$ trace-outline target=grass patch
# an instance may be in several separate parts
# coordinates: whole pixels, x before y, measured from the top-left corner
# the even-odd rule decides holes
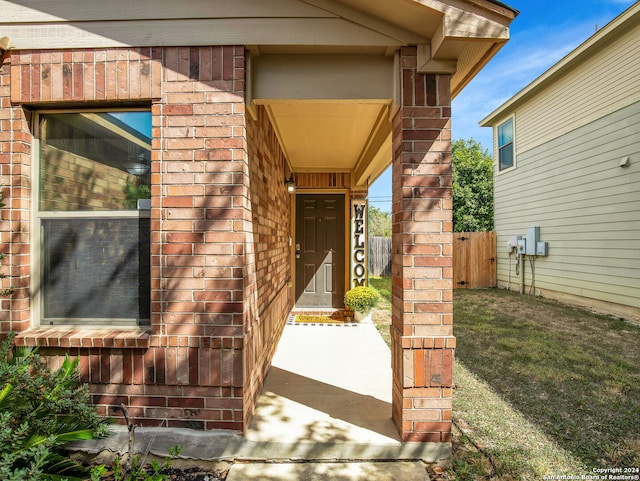
[[[481,290],[459,289],[454,292],[454,333],[457,339],[454,400],[453,456],[452,469],[443,479],[459,481],[492,479],[498,481],[538,479],[548,476],[593,474],[593,468],[635,467],[640,464],[640,328],[616,318],[601,315],[553,301],[497,289]],[[390,346],[389,327],[391,306],[390,279],[372,278],[371,283],[388,302],[378,306],[377,327]]]
[[[391,346],[390,322],[391,318],[392,293],[391,282],[391,278],[385,277],[369,276],[369,285],[377,290],[380,294],[380,298],[376,307],[372,309],[372,320],[378,331],[387,344],[387,345]]]
[[[491,478],[498,480],[523,479],[541,479],[546,475],[573,475],[587,473],[586,466],[571,453],[565,450],[530,419],[495,392],[490,384],[476,377],[470,368],[458,360],[454,368],[456,387],[454,394],[454,449],[453,470],[456,480],[474,480]]]
[[[537,474],[558,474],[560,464],[567,467],[562,472],[577,474],[575,468],[582,466],[589,474],[594,467],[627,467],[640,466],[640,328],[615,318],[596,314],[549,300],[524,296],[504,290],[465,290],[456,290],[454,297],[455,332],[458,342],[456,353],[458,361],[457,382],[461,390],[454,396],[454,410],[461,419],[473,418],[472,425],[478,425],[472,396],[464,403],[465,369],[503,401],[523,416],[530,427],[523,426],[521,430],[532,433],[531,425],[548,446],[557,446],[553,459],[531,468]],[[525,439],[514,446],[511,456],[497,453],[504,466],[509,458],[518,458],[518,450],[524,454],[531,445],[543,443]],[[490,432],[489,425],[479,429],[480,437],[489,436],[488,445],[502,441],[505,433]],[[521,461],[506,465],[506,472],[513,472]]]
[[[369,281],[370,286],[374,288],[378,291],[380,295],[380,299],[377,307],[380,309],[391,309],[392,295],[391,278],[385,277],[370,276]]]

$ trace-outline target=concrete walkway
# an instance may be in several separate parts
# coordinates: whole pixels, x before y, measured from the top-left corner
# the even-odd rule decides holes
[[[399,445],[398,433],[391,419],[391,362],[390,351],[373,324],[325,325],[288,324],[285,329],[277,349],[253,418],[246,435],[247,440],[257,442],[273,442],[293,444],[306,443],[315,446],[319,444],[359,444],[387,446]]]
[[[391,417],[391,362],[390,351],[373,324],[335,325],[305,325],[290,323],[284,331],[246,436],[255,450],[246,454],[255,459],[296,460],[300,462],[234,464],[226,481],[258,480],[265,481],[287,480],[382,481],[390,480],[424,481],[428,479],[424,467],[418,461],[397,461],[401,459],[417,459],[423,456],[424,445],[402,445]],[[394,462],[374,462],[383,460]]]
[[[433,463],[450,458],[450,451],[437,444],[400,442],[396,429],[391,419],[391,392],[392,380],[390,351],[373,324],[333,325],[297,324],[290,322],[285,328],[253,417],[245,436],[226,431],[195,431],[186,429],[136,428],[136,449],[165,457],[171,446],[183,446],[181,457],[189,459],[235,461],[226,481],[252,480],[287,481],[324,479],[341,481],[398,479],[409,481],[422,481],[428,478],[420,460]],[[125,426],[115,426],[115,435],[100,442],[100,447],[84,446],[86,451],[110,450],[122,453],[128,444]]]

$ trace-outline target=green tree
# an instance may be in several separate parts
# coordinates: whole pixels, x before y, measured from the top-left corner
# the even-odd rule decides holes
[[[460,139],[452,142],[453,180],[453,214],[454,232],[480,232],[493,230],[494,226],[493,201],[493,161],[487,150],[482,148],[481,144],[474,140],[464,140]]]
[[[368,217],[368,234],[371,236],[391,237],[392,231],[392,225],[390,213],[382,211],[378,207],[369,206]]]

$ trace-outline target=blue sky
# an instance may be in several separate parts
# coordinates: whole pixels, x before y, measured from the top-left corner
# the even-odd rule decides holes
[[[511,39],[452,102],[452,139],[473,139],[480,142],[491,155],[492,129],[477,126],[479,121],[539,76],[595,33],[596,27],[601,28],[633,4],[635,0],[502,0],[520,12],[510,27]],[[369,189],[370,204],[388,212],[391,210],[391,174],[389,168]]]

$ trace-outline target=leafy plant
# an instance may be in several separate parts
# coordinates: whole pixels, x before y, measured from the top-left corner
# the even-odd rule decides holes
[[[169,456],[164,459],[162,463],[154,460],[148,465],[141,461],[140,456],[133,456],[130,464],[124,463],[121,457],[116,457],[112,468],[113,472],[112,475],[114,481],[164,481],[169,479],[169,475],[163,472],[169,469],[172,465],[172,458],[178,457],[182,451],[182,447],[176,446],[169,449]],[[97,473],[102,474],[107,471],[102,467],[98,467]],[[101,478],[97,477],[91,481],[98,481]]]
[[[374,236],[391,237],[392,231],[392,223],[391,214],[380,209],[374,206],[369,206],[368,213],[368,236]]]
[[[154,459],[149,465],[138,455],[134,455],[135,449],[135,427],[129,415],[128,410],[125,404],[121,404],[120,408],[123,414],[128,428],[129,436],[127,455],[125,461],[120,455],[116,457],[111,467],[110,479],[114,481],[164,481],[169,479],[169,475],[165,473],[172,465],[172,458],[178,457],[182,451],[182,446],[174,446],[169,449],[169,456],[161,463]],[[91,470],[91,481],[100,481],[101,477],[109,471],[103,464],[95,467]]]
[[[367,312],[376,305],[380,297],[379,293],[375,288],[366,286],[358,286],[346,292],[344,298],[344,303],[346,307],[355,312]]]
[[[50,371],[33,348],[16,348],[11,344],[15,335],[11,334],[0,345],[0,479],[12,481],[61,480],[78,480],[87,478],[88,470],[65,456],[62,446],[72,441],[90,439],[105,435],[108,421],[98,417],[94,409],[89,406],[89,393],[86,385],[80,382],[77,366],[78,360],[72,360],[67,356],[59,369]]]

